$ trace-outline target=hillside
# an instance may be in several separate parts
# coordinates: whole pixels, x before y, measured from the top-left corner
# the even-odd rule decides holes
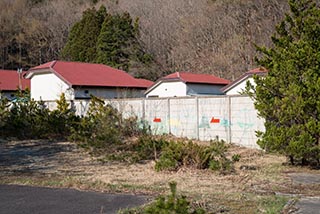
[[[74,23],[80,19],[84,10],[91,7],[99,8],[101,4],[105,5],[109,13],[121,13],[127,11],[134,18],[138,17],[140,30],[139,40],[145,52],[152,55],[157,66],[152,68],[156,76],[175,71],[192,71],[198,73],[210,73],[232,80],[251,68],[255,67],[254,58],[256,54],[254,44],[270,46],[270,37],[274,31],[275,24],[281,20],[287,8],[287,0],[173,0],[150,1],[144,0],[102,0],[98,1],[86,0],[75,0],[71,1],[57,0],[1,0],[0,5],[1,10],[0,17],[0,68],[13,69],[20,67],[27,68],[48,61],[59,58],[60,52],[66,43],[69,31]]]

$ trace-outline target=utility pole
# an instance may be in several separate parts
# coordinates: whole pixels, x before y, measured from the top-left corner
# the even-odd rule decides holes
[[[17,70],[19,81],[19,91],[22,91],[22,85],[21,80],[22,68],[18,68]]]

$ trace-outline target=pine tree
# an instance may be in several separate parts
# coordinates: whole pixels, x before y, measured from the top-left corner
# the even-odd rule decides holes
[[[134,22],[129,13],[118,14],[112,15],[107,13],[106,8],[102,6],[97,12],[94,8],[85,11],[82,18],[79,22],[75,23],[70,32],[67,43],[61,53],[62,58],[68,61],[76,61],[96,63],[106,64],[106,65],[124,70],[139,78],[144,78],[156,80],[159,74],[155,73],[159,70],[152,57],[149,53],[147,55],[138,41],[139,31],[138,18]]]
[[[129,69],[129,60],[131,53],[130,47],[134,46],[136,34],[136,29],[132,23],[132,19],[128,13],[124,13],[122,16],[118,14],[113,16],[107,16],[102,26],[101,32],[98,39],[97,48],[97,56],[96,63],[102,63],[108,65],[128,71]]]
[[[289,0],[290,13],[286,14],[285,18],[276,28],[276,33],[272,38],[273,44],[272,48],[259,47],[258,51],[262,54],[257,63],[268,70],[268,75],[264,77],[255,77],[256,87],[248,86],[249,88],[254,89],[255,93],[250,94],[255,100],[255,106],[259,112],[260,116],[265,119],[265,132],[258,133],[261,138],[257,143],[264,149],[271,152],[279,152],[287,156],[292,164],[315,165],[320,166],[320,55],[320,9],[315,0]]]
[[[101,6],[99,10],[97,11],[93,8],[85,11],[81,20],[74,25],[71,30],[69,36],[67,43],[62,52],[62,58],[73,61],[89,62],[93,62],[96,57],[96,43],[101,30],[101,26],[107,14],[105,6]]]

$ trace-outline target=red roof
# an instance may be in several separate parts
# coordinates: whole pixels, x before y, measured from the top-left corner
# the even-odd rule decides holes
[[[175,72],[162,78],[162,80],[179,79],[187,83],[196,83],[211,84],[226,85],[230,83],[230,81],[222,78],[217,77],[213,75],[205,74],[198,74],[183,72]]]
[[[18,90],[19,86],[19,76],[16,70],[0,70],[0,91],[13,91]],[[29,88],[30,90],[30,80],[23,77],[24,76],[26,72],[22,72],[21,77],[21,84],[22,90],[26,90],[24,89]]]
[[[28,77],[30,78],[34,73],[36,73],[49,70],[54,73],[68,84],[71,86],[86,86],[109,87],[125,87],[142,88],[146,88],[150,86],[153,82],[145,80],[136,79],[127,73],[123,71],[101,64],[97,64],[77,62],[53,61],[38,66],[30,69]]]
[[[149,81],[151,80],[141,79],[136,79],[140,85],[141,83],[142,86],[146,86],[146,84],[148,88],[149,87],[155,82]]]
[[[256,68],[251,70],[247,72],[245,73],[247,74],[258,74],[265,73],[268,71],[264,68]]]

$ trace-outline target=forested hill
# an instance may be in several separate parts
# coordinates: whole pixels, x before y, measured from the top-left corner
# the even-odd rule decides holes
[[[162,75],[176,71],[191,71],[199,73],[209,73],[232,80],[251,68],[255,67],[254,59],[256,55],[255,44],[268,46],[272,43],[270,38],[274,31],[276,25],[283,17],[288,8],[286,0],[67,0],[0,0],[0,69],[16,69],[20,67],[25,69],[55,59],[63,59],[62,52],[68,40],[68,36],[73,25],[81,20],[84,11],[94,7],[98,10],[102,4],[107,8],[107,13],[112,15],[128,12],[134,21],[137,17],[139,30],[136,35],[140,50],[151,56],[153,62],[145,65],[135,66],[135,62],[130,62],[130,73],[151,79],[155,79]]]

